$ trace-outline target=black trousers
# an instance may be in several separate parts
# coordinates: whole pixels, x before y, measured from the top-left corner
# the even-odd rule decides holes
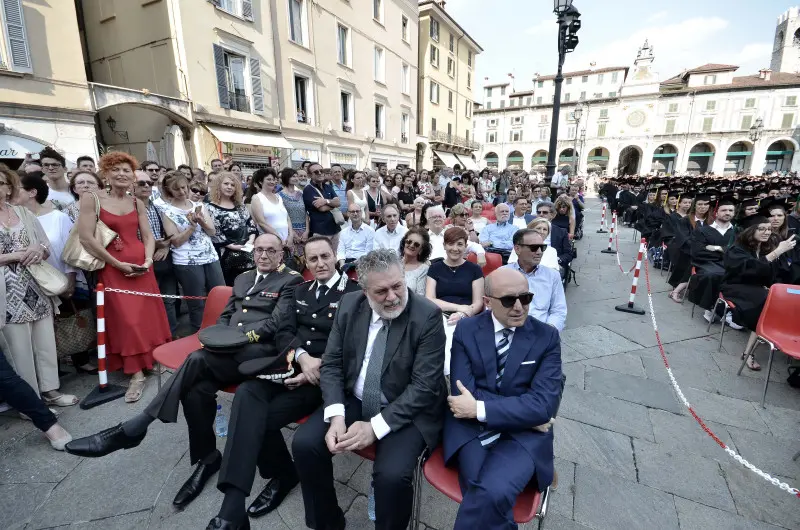
[[[426,445],[421,432],[412,424],[399,430],[390,433],[376,443],[376,456],[373,468],[373,479],[376,507],[376,530],[405,530],[412,514],[414,473],[418,458]],[[321,406],[295,433],[292,445],[296,468],[300,478],[305,508],[306,526],[316,530],[325,530],[328,524],[339,520],[341,512],[334,488],[332,454],[328,451],[324,438],[330,425],[324,421],[324,410]],[[353,396],[347,396],[345,404],[345,421],[348,426],[362,419],[361,401]]]
[[[27,415],[38,429],[44,432],[48,430],[57,423],[57,419],[29,384],[15,372],[2,350],[0,350],[0,400],[4,400],[9,405],[19,412]]]
[[[239,373],[238,366],[244,359],[239,356],[252,357],[256,352],[254,344],[245,347],[241,353],[234,356],[213,354],[203,349],[197,350],[190,354],[178,370],[166,383],[144,411],[148,415],[165,423],[173,423],[177,421],[179,404],[183,405],[189,436],[191,465],[193,465],[216,449],[216,441],[213,425],[216,412],[216,396],[218,391],[230,385],[241,383],[250,378]]]
[[[234,397],[228,435],[217,487],[224,492],[228,485],[250,494],[257,466],[263,478],[289,479],[295,475],[294,464],[281,432],[283,427],[310,414],[321,405],[322,399],[319,387],[307,384],[292,390],[280,383],[257,379],[246,381],[239,386]]]

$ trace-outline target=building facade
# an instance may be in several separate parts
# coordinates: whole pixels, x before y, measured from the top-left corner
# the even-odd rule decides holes
[[[458,165],[463,168],[478,169],[472,154],[480,147],[473,135],[472,119],[475,105],[474,90],[477,83],[475,76],[477,57],[483,50],[449,14],[445,9],[445,2],[441,0],[424,0],[419,3],[419,78],[417,167],[429,169],[436,167]]]
[[[417,119],[417,4],[409,0],[281,0],[274,0],[274,41],[280,113],[279,120],[283,133],[293,148],[289,157],[292,165],[298,166],[305,160],[317,161],[327,165],[337,163],[347,168],[375,168],[382,164],[392,167],[413,167],[416,151],[414,137]]]
[[[753,75],[738,76],[736,65],[708,64],[686,71],[661,83],[652,68],[655,58],[652,47],[646,42],[639,50],[631,73],[626,68],[614,67],[564,74],[559,128],[557,165],[574,167],[577,152],[577,173],[597,172],[610,175],[625,174],[708,172],[719,174],[742,172],[756,174],[772,171],[796,170],[800,167],[798,122],[800,91],[800,78],[791,62],[781,59],[789,52],[778,46],[773,53],[773,65],[777,56],[790,71],[763,70]],[[553,75],[536,78],[531,91],[498,94],[504,85],[484,86],[484,107],[475,114],[475,137],[485,141],[480,154],[481,165],[500,168],[511,167],[543,172],[548,155],[552,110]],[[800,24],[796,10],[791,10],[779,18],[779,34],[782,26]],[[574,113],[579,106],[579,120]]]
[[[94,116],[81,48],[75,5],[69,1],[46,3],[18,0],[4,0],[0,5],[0,112],[0,161],[15,169],[21,164],[27,153],[35,153],[49,145],[62,153],[72,166],[80,155],[97,156]]]

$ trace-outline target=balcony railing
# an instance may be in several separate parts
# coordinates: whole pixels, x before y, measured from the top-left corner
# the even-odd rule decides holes
[[[431,131],[429,134],[429,140],[432,142],[442,143],[471,150],[477,150],[481,148],[479,143],[467,138],[438,131]]]
[[[246,94],[234,92],[229,92],[229,109],[249,113],[250,111],[249,99]]]

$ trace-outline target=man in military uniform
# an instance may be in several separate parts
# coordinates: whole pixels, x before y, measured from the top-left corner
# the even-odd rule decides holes
[[[336,254],[328,238],[314,235],[305,245],[306,265],[315,278],[300,285],[295,290],[289,319],[294,336],[291,346],[302,373],[283,382],[255,379],[242,383],[237,389],[232,408],[232,416],[218,486],[226,495],[218,516],[209,524],[209,528],[243,528],[248,516],[259,517],[275,509],[298,482],[294,464],[281,433],[281,428],[310,414],[323,403],[319,383],[321,357],[326,347],[340,299],[346,293],[360,290],[359,284],[336,272]],[[271,479],[245,512],[245,498],[250,494],[257,466],[262,477]],[[241,366],[241,370],[256,374],[260,371],[255,361]]]
[[[217,324],[236,327],[244,333],[249,342],[237,352],[226,355],[212,352],[202,348],[190,354],[178,370],[149,404],[142,413],[123,423],[94,435],[72,441],[65,449],[72,454],[87,457],[100,457],[121,449],[128,449],[138,446],[145,437],[148,426],[158,418],[165,423],[177,422],[178,405],[182,404],[188,428],[191,464],[197,466],[191,476],[179,491],[172,503],[178,508],[185,507],[200,493],[207,480],[219,470],[223,458],[217,449],[213,426],[216,410],[216,393],[221,389],[248,379],[238,369],[240,363],[261,357],[275,356],[283,350],[275,346],[288,323],[295,289],[302,281],[301,276],[282,265],[283,243],[275,234],[263,234],[254,241],[254,254],[256,269],[241,274],[235,280],[231,296]]]

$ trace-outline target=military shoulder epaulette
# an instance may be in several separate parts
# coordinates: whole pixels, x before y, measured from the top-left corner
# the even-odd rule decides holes
[[[346,274],[342,274],[340,280],[336,289],[340,292],[344,292],[345,289],[349,278]]]

